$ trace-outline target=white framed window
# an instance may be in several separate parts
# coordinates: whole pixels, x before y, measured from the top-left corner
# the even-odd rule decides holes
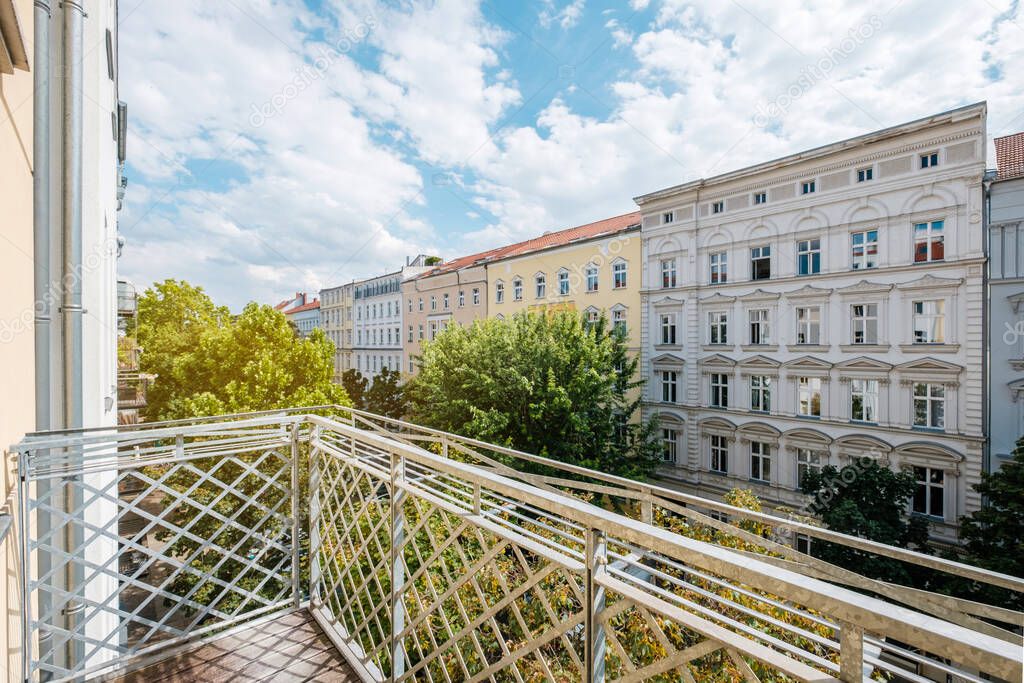
[[[942,384],[926,383],[914,383],[913,388],[913,426],[932,429],[941,429],[945,427],[945,388]]]
[[[797,242],[797,261],[798,269],[797,274],[801,276],[821,273],[821,252],[820,239],[810,239],[808,240],[802,240]]]
[[[669,428],[663,428],[661,431],[662,453],[662,461],[669,463],[677,463],[678,436],[676,430]]]
[[[593,326],[599,319],[600,315],[598,309],[590,307],[585,310],[585,320],[588,326]]]
[[[448,310],[450,308],[449,303],[449,295],[448,293],[444,293],[442,298],[443,304],[443,308],[444,310]],[[389,310],[389,314],[390,316],[390,312]]]
[[[523,300],[523,283],[522,279],[517,277],[513,279],[513,298],[515,301],[519,301]]]
[[[878,304],[872,303],[858,303],[851,305],[851,343],[855,345],[864,344],[877,344],[879,339],[878,332]]]
[[[436,296],[432,295],[430,297],[430,307],[431,311],[436,311],[437,309],[437,303]]]
[[[766,443],[753,441],[750,444],[750,478],[756,481],[767,482],[771,482],[771,445]]]
[[[822,383],[820,378],[812,377],[797,377],[798,397],[798,414],[803,416],[816,417],[820,417],[821,413],[821,403],[822,395],[821,391]]]
[[[558,290],[559,295],[564,296],[568,295],[570,291],[569,274],[567,270],[562,269],[557,272]],[[542,294],[538,294],[538,298],[541,298]]]
[[[586,292],[594,292],[598,291],[599,281],[599,274],[598,267],[594,264],[588,264],[585,271],[586,287]]]
[[[623,308],[616,308],[612,310],[612,320],[613,330],[623,335],[627,334],[626,310]]]
[[[463,308],[465,304],[465,294],[464,290],[458,290],[458,307]]]
[[[720,201],[712,202],[712,213],[717,214],[724,212],[724,201]]]
[[[816,192],[816,181],[812,179],[801,182],[801,194],[807,195]]]
[[[429,321],[429,337],[432,341],[436,338],[438,331],[438,325],[437,321]]]
[[[423,324],[419,324],[418,327],[418,339],[423,341],[424,337],[424,328]]]
[[[673,345],[677,343],[676,313],[668,313],[666,314],[661,314],[661,344],[668,345]]]
[[[769,309],[753,309],[748,312],[749,322],[749,343],[752,345],[766,345],[771,343],[770,338]]]
[[[408,340],[409,342],[413,342],[414,338],[414,329],[412,325],[408,325]]]
[[[865,167],[857,170],[857,182],[867,182],[873,180],[873,167]]]
[[[710,405],[713,407],[724,408],[728,408],[729,375],[722,373],[712,373],[710,376]]]
[[[709,331],[708,344],[728,344],[728,315],[726,311],[714,311],[708,313],[709,325]]]
[[[421,313],[424,309],[424,302],[422,297],[421,296],[418,300],[418,309]]]
[[[501,280],[495,283],[495,299],[496,303],[500,304],[504,302],[504,284]]]
[[[677,403],[678,375],[676,371],[661,371],[662,401],[668,403]]]
[[[543,273],[538,273],[535,277],[535,297],[538,299],[542,299],[546,297],[546,275]]]
[[[472,301],[473,305],[480,305],[480,292],[479,288],[472,288]]]
[[[816,345],[820,343],[820,335],[821,315],[820,306],[796,307],[796,343],[799,345]]]
[[[920,168],[924,169],[938,166],[939,160],[938,152],[931,152],[920,155]]]
[[[944,220],[939,220],[928,222],[914,224],[914,263],[941,261],[944,260]]]
[[[877,422],[878,416],[879,384],[878,380],[866,379],[851,379],[850,383],[851,389],[851,419],[856,421],[871,422]]]
[[[409,298],[408,301],[408,312],[413,312],[413,302],[411,298]]]
[[[771,278],[771,251],[770,244],[751,248],[751,280],[765,280]]]
[[[878,230],[867,230],[851,233],[851,267],[855,270],[859,270],[875,268],[878,264]]]
[[[713,434],[709,436],[709,469],[714,472],[724,474],[728,473],[728,442],[727,437],[720,435]]]
[[[795,545],[797,552],[804,554],[810,555],[812,551],[812,537],[802,534],[796,534],[795,541]]]
[[[771,408],[771,394],[772,380],[770,376],[761,376],[755,375],[750,377],[750,410],[760,412],[770,412]]]
[[[624,261],[618,261],[612,264],[613,282],[613,289],[621,289],[627,287],[627,263]]]
[[[944,343],[945,339],[944,331],[945,325],[944,300],[921,300],[912,303],[913,344],[935,344]]]
[[[709,255],[710,265],[710,284],[726,283],[728,279],[728,273],[727,252],[718,252]]]
[[[756,192],[753,196],[755,205],[761,205],[767,203],[767,192]]]
[[[666,224],[674,222],[674,211],[669,211],[662,214],[662,224]]]
[[[661,264],[662,288],[673,288],[677,286],[677,279],[676,258],[670,258],[668,259],[662,259]]]
[[[802,482],[807,474],[814,473],[820,473],[821,467],[821,458],[820,453],[809,449],[797,448],[797,471],[796,488],[800,488]]]
[[[912,509],[914,513],[940,518],[944,518],[944,504],[945,474],[943,470],[928,467],[914,466],[913,471],[916,482],[916,488],[912,504]]]

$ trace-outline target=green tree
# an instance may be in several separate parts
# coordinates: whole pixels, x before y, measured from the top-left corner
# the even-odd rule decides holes
[[[648,474],[658,463],[660,446],[654,438],[654,423],[642,424],[634,419],[639,408],[640,382],[635,380],[639,361],[628,353],[625,336],[609,327],[605,318],[591,324],[575,313],[565,311],[546,314],[523,313],[506,320],[477,320],[469,327],[451,326],[423,347],[420,372],[409,388],[412,420],[418,423],[602,471],[640,478]]]
[[[397,419],[401,419],[407,411],[407,404],[404,387],[400,382],[401,377],[400,373],[385,367],[374,377],[373,381],[365,395],[365,409],[374,413]]]
[[[368,380],[362,373],[355,369],[348,369],[341,375],[341,383],[351,401],[353,407],[360,409],[366,409],[366,396],[368,385]]]
[[[819,472],[809,471],[801,483],[802,492],[814,496],[809,511],[817,514],[829,529],[903,548],[912,546],[927,553],[928,525],[923,518],[905,515],[907,506],[916,489],[915,477],[909,472],[895,472],[870,459],[865,458],[841,469],[828,465]],[[812,547],[814,555],[832,563],[873,578],[907,584],[914,578],[908,566],[898,561],[827,542],[815,542]]]
[[[217,306],[201,289],[182,282],[168,280],[146,291],[140,299],[138,341],[143,348],[140,371],[157,375],[146,411],[147,419],[172,419],[333,403],[348,404],[344,390],[333,382],[333,346],[321,330],[315,330],[306,340],[298,337],[284,315],[268,306],[250,303],[239,316],[230,316],[226,308]]]

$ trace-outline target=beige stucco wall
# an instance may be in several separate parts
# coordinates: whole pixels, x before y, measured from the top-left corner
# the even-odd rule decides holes
[[[7,494],[13,490],[15,463],[8,448],[34,426],[33,280],[32,157],[33,75],[16,69],[14,74],[0,74],[0,236],[0,289],[4,294],[0,299],[0,448],[4,455],[2,490],[6,505],[14,507],[15,500]],[[0,549],[5,562],[4,591],[0,598],[0,608],[5,618],[0,620],[0,636],[3,640],[5,655],[0,661],[0,680],[15,681],[19,673],[21,648],[19,583],[16,529]],[[15,0],[14,4],[20,22],[27,53],[32,56],[33,0]]]
[[[404,282],[402,288],[405,324],[402,331],[403,353],[403,374],[412,374],[409,370],[415,371],[415,364],[409,364],[420,351],[421,339],[430,339],[431,321],[436,322],[438,332],[446,325],[456,323],[463,326],[469,325],[473,320],[488,317],[487,279],[485,266],[477,266],[439,274],[424,276]],[[478,290],[478,302],[474,303],[473,290]],[[444,308],[444,297],[447,293],[449,307]],[[464,294],[464,301],[460,306],[459,292]],[[434,310],[431,306],[431,296],[437,304]]]

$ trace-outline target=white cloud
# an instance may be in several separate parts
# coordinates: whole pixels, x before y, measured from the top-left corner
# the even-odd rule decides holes
[[[556,23],[564,30],[568,30],[577,24],[582,18],[586,0],[573,0],[559,9],[555,7],[554,0],[545,0],[544,6],[538,17],[538,21],[542,27],[548,28],[552,23]]]

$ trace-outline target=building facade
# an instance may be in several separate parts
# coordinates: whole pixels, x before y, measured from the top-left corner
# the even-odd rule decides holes
[[[342,373],[352,367],[352,312],[353,282],[342,285],[320,290],[320,322],[329,340],[333,343],[335,348],[334,365],[334,382],[340,383]]]
[[[403,362],[403,283],[407,280],[419,276],[430,268],[427,264],[429,256],[419,255],[411,260],[400,270],[353,283],[353,331],[355,339],[352,349],[355,362],[355,369],[370,380],[384,368],[401,373]]]
[[[575,310],[594,320],[603,315],[614,325],[625,329],[629,336],[631,349],[638,352],[640,338],[638,332],[641,319],[639,290],[641,259],[640,214],[632,213],[544,235],[500,250],[487,263],[488,316],[506,318],[520,311],[538,311],[556,309]]]
[[[983,446],[983,276],[982,179],[985,167],[985,104],[977,104],[726,174],[637,197],[643,216],[643,366],[648,380],[645,412],[661,422],[666,463],[661,476],[678,487],[721,493],[738,486],[750,488],[769,505],[801,509],[808,502],[798,489],[802,472],[829,464],[841,466],[865,455],[893,468],[909,468],[920,482],[910,511],[927,516],[937,537],[954,539],[957,519],[981,504],[971,485],[980,480]]]
[[[990,355],[988,405],[990,445],[990,469],[995,470],[1012,454],[1016,440],[1024,435],[1024,132],[995,139],[997,167],[995,176],[989,184],[988,206],[989,212],[989,333]]]

